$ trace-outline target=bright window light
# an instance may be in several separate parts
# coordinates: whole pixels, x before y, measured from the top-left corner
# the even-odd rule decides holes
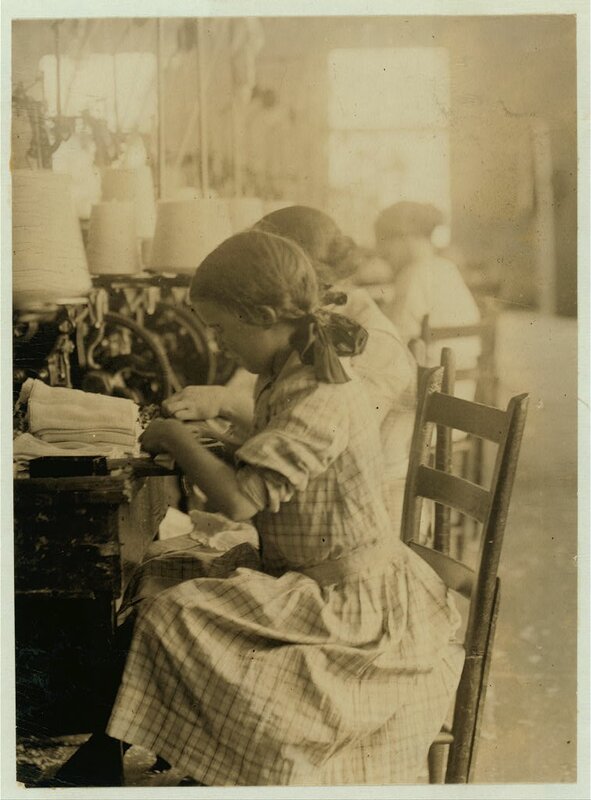
[[[153,125],[156,113],[156,59],[152,53],[130,53],[122,52],[114,56],[107,53],[95,53],[79,60],[64,56],[60,60],[61,115],[68,117],[78,117],[85,110],[95,117],[106,120],[110,131],[128,132],[134,130],[148,133]],[[55,55],[46,55],[39,61],[44,80],[44,93],[49,116],[57,116],[57,68]]]
[[[449,214],[450,208],[450,159],[448,130],[450,110],[449,53],[444,47],[416,48],[340,49],[330,52],[328,60],[329,100],[329,137],[328,152],[331,204],[341,225],[361,243],[371,245],[373,241],[373,220],[381,209],[400,200],[410,200],[433,203]]]

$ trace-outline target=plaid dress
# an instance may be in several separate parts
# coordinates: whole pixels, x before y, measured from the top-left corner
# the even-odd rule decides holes
[[[205,785],[306,785],[415,782],[430,744],[447,714],[463,663],[463,649],[452,641],[459,618],[437,576],[392,533],[381,493],[381,458],[378,429],[359,381],[339,385],[317,384],[311,367],[304,367],[293,354],[275,380],[258,380],[254,435],[237,452],[241,489],[261,508],[255,520],[261,539],[261,556],[244,544],[206,566],[195,559],[195,577],[191,577],[191,553],[180,545],[168,560],[165,553],[147,563],[151,575],[166,574],[166,589],[149,593],[138,603],[133,640],[120,689],[107,730],[111,736],[148,748]]]
[[[352,369],[362,380],[364,387],[370,398],[370,413],[379,427],[384,461],[382,475],[386,505],[390,515],[392,525],[397,535],[400,529],[404,490],[414,423],[416,403],[417,365],[397,328],[383,313],[365,289],[357,287],[343,286],[348,299],[345,305],[331,308],[363,326],[369,334],[365,349],[350,361]],[[238,391],[253,393],[255,384],[255,376],[240,368],[227,385]]]

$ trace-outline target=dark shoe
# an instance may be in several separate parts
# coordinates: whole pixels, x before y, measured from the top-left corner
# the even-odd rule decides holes
[[[157,774],[163,773],[168,771],[172,768],[170,763],[163,758],[158,756],[154,764],[150,767],[149,772]]]
[[[54,786],[124,786],[123,774],[122,745],[120,741],[103,733],[92,735],[71,757],[58,771],[52,780]]]
[[[192,778],[188,776],[187,776],[181,780],[178,785],[179,786],[205,786],[205,784],[199,782]]]
[[[159,774],[167,772],[172,769],[172,765],[159,755],[154,764],[150,767],[149,772]],[[185,776],[178,784],[180,786],[202,786],[206,785],[197,781],[189,776]]]

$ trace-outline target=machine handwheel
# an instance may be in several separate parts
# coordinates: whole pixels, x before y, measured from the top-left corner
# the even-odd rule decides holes
[[[235,370],[236,366],[227,356],[220,352],[216,342],[199,320],[187,307],[164,300],[158,303],[154,314],[145,317],[145,323],[153,333],[157,335],[164,348],[180,388],[189,385],[207,385],[225,383]]]
[[[104,314],[100,328],[92,335],[92,340],[86,342],[86,358],[88,369],[82,377],[82,390],[130,398],[140,405],[159,404],[180,387],[168,360],[166,351],[157,336],[130,318],[114,312],[109,312]]]

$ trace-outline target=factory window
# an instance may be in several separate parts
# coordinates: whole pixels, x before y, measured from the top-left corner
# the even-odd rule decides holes
[[[329,84],[329,174],[333,211],[343,226],[354,232],[359,241],[371,241],[371,221],[380,208],[402,199],[432,202],[449,212],[450,203],[449,134],[448,130],[450,102],[449,57],[447,48],[416,48],[342,49],[331,51],[328,62]]]
[[[93,53],[81,59],[75,59],[68,56],[61,57],[59,65],[60,79],[60,111],[62,117],[78,117],[87,111],[93,118],[105,120],[111,131],[128,132],[134,130],[144,133],[150,132],[155,122],[157,106],[156,89],[156,58],[151,52],[121,52],[114,55],[107,53]],[[40,68],[43,74],[43,90],[49,116],[58,116],[57,67],[56,56],[46,55],[40,60]]]

